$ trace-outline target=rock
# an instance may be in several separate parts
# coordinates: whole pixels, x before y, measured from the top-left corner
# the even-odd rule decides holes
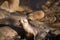
[[[46,15],[45,13],[45,17],[40,20],[41,22],[48,23],[53,23],[58,19],[56,17],[51,14]]]
[[[0,13],[0,19],[6,18],[5,17],[5,16],[1,11]]]
[[[3,19],[9,16],[10,14],[11,13],[1,8],[0,9],[0,19]]]
[[[14,38],[17,34],[18,35],[16,31],[11,28],[7,26],[3,26],[5,27],[0,27],[0,40],[14,40]]]
[[[20,25],[19,19],[20,21],[21,16],[25,16],[23,12],[22,13],[20,12],[12,12],[12,13],[5,10],[1,8],[0,11],[0,16],[1,14],[0,19],[0,24],[11,25],[11,24],[14,25]]]
[[[33,20],[39,20],[43,18],[45,13],[42,11],[35,11],[37,12],[33,12],[29,14],[28,19]]]
[[[14,0],[12,1],[12,0],[3,0],[2,1],[0,0],[0,6],[3,7],[6,10],[10,12],[15,12],[15,11],[19,11],[19,9],[20,7],[19,7],[19,0]],[[3,2],[7,1],[6,3]],[[17,2],[17,3],[16,2]],[[3,4],[3,5],[2,4]],[[1,5],[2,5],[2,6]],[[22,9],[22,8],[21,9]]]
[[[59,30],[60,26],[60,22],[55,22],[57,23],[52,23],[51,26],[55,28],[58,28]]]
[[[38,29],[39,31],[37,35],[36,40],[43,40],[49,32],[50,31],[54,31],[56,29],[51,27],[52,26],[48,26],[50,25],[43,22],[37,21],[30,21],[29,23]]]
[[[53,34],[58,35],[60,34],[60,29],[56,29],[56,30],[52,32]]]

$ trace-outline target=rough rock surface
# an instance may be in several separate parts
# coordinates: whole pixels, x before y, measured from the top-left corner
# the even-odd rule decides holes
[[[14,38],[18,35],[17,32],[8,26],[3,26],[5,27],[0,27],[0,40],[14,40]]]
[[[16,12],[13,12],[7,11],[7,8],[3,9],[5,8],[0,8],[0,33],[1,37],[0,35],[0,40],[60,40],[60,31],[59,33],[60,29],[60,0],[27,0],[29,1],[25,0],[20,0],[20,4],[19,4],[22,8],[23,11],[18,10],[20,9],[16,10]],[[27,31],[30,30],[32,31]]]

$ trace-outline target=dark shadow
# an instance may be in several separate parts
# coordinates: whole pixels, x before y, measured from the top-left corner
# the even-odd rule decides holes
[[[50,31],[45,38],[45,40],[60,40],[60,34],[58,35],[52,34]]]
[[[29,37],[26,36],[26,34],[27,34],[23,28],[16,26],[12,25],[8,25],[0,24],[0,28],[1,27],[7,26],[11,28],[17,32],[20,37],[21,35],[21,39],[27,38],[25,39],[29,40],[34,40],[34,36],[32,35]]]
[[[42,9],[41,6],[45,4],[46,0],[27,0],[29,1],[25,0],[20,0],[20,5],[27,6],[31,8],[33,10],[41,10]]]

